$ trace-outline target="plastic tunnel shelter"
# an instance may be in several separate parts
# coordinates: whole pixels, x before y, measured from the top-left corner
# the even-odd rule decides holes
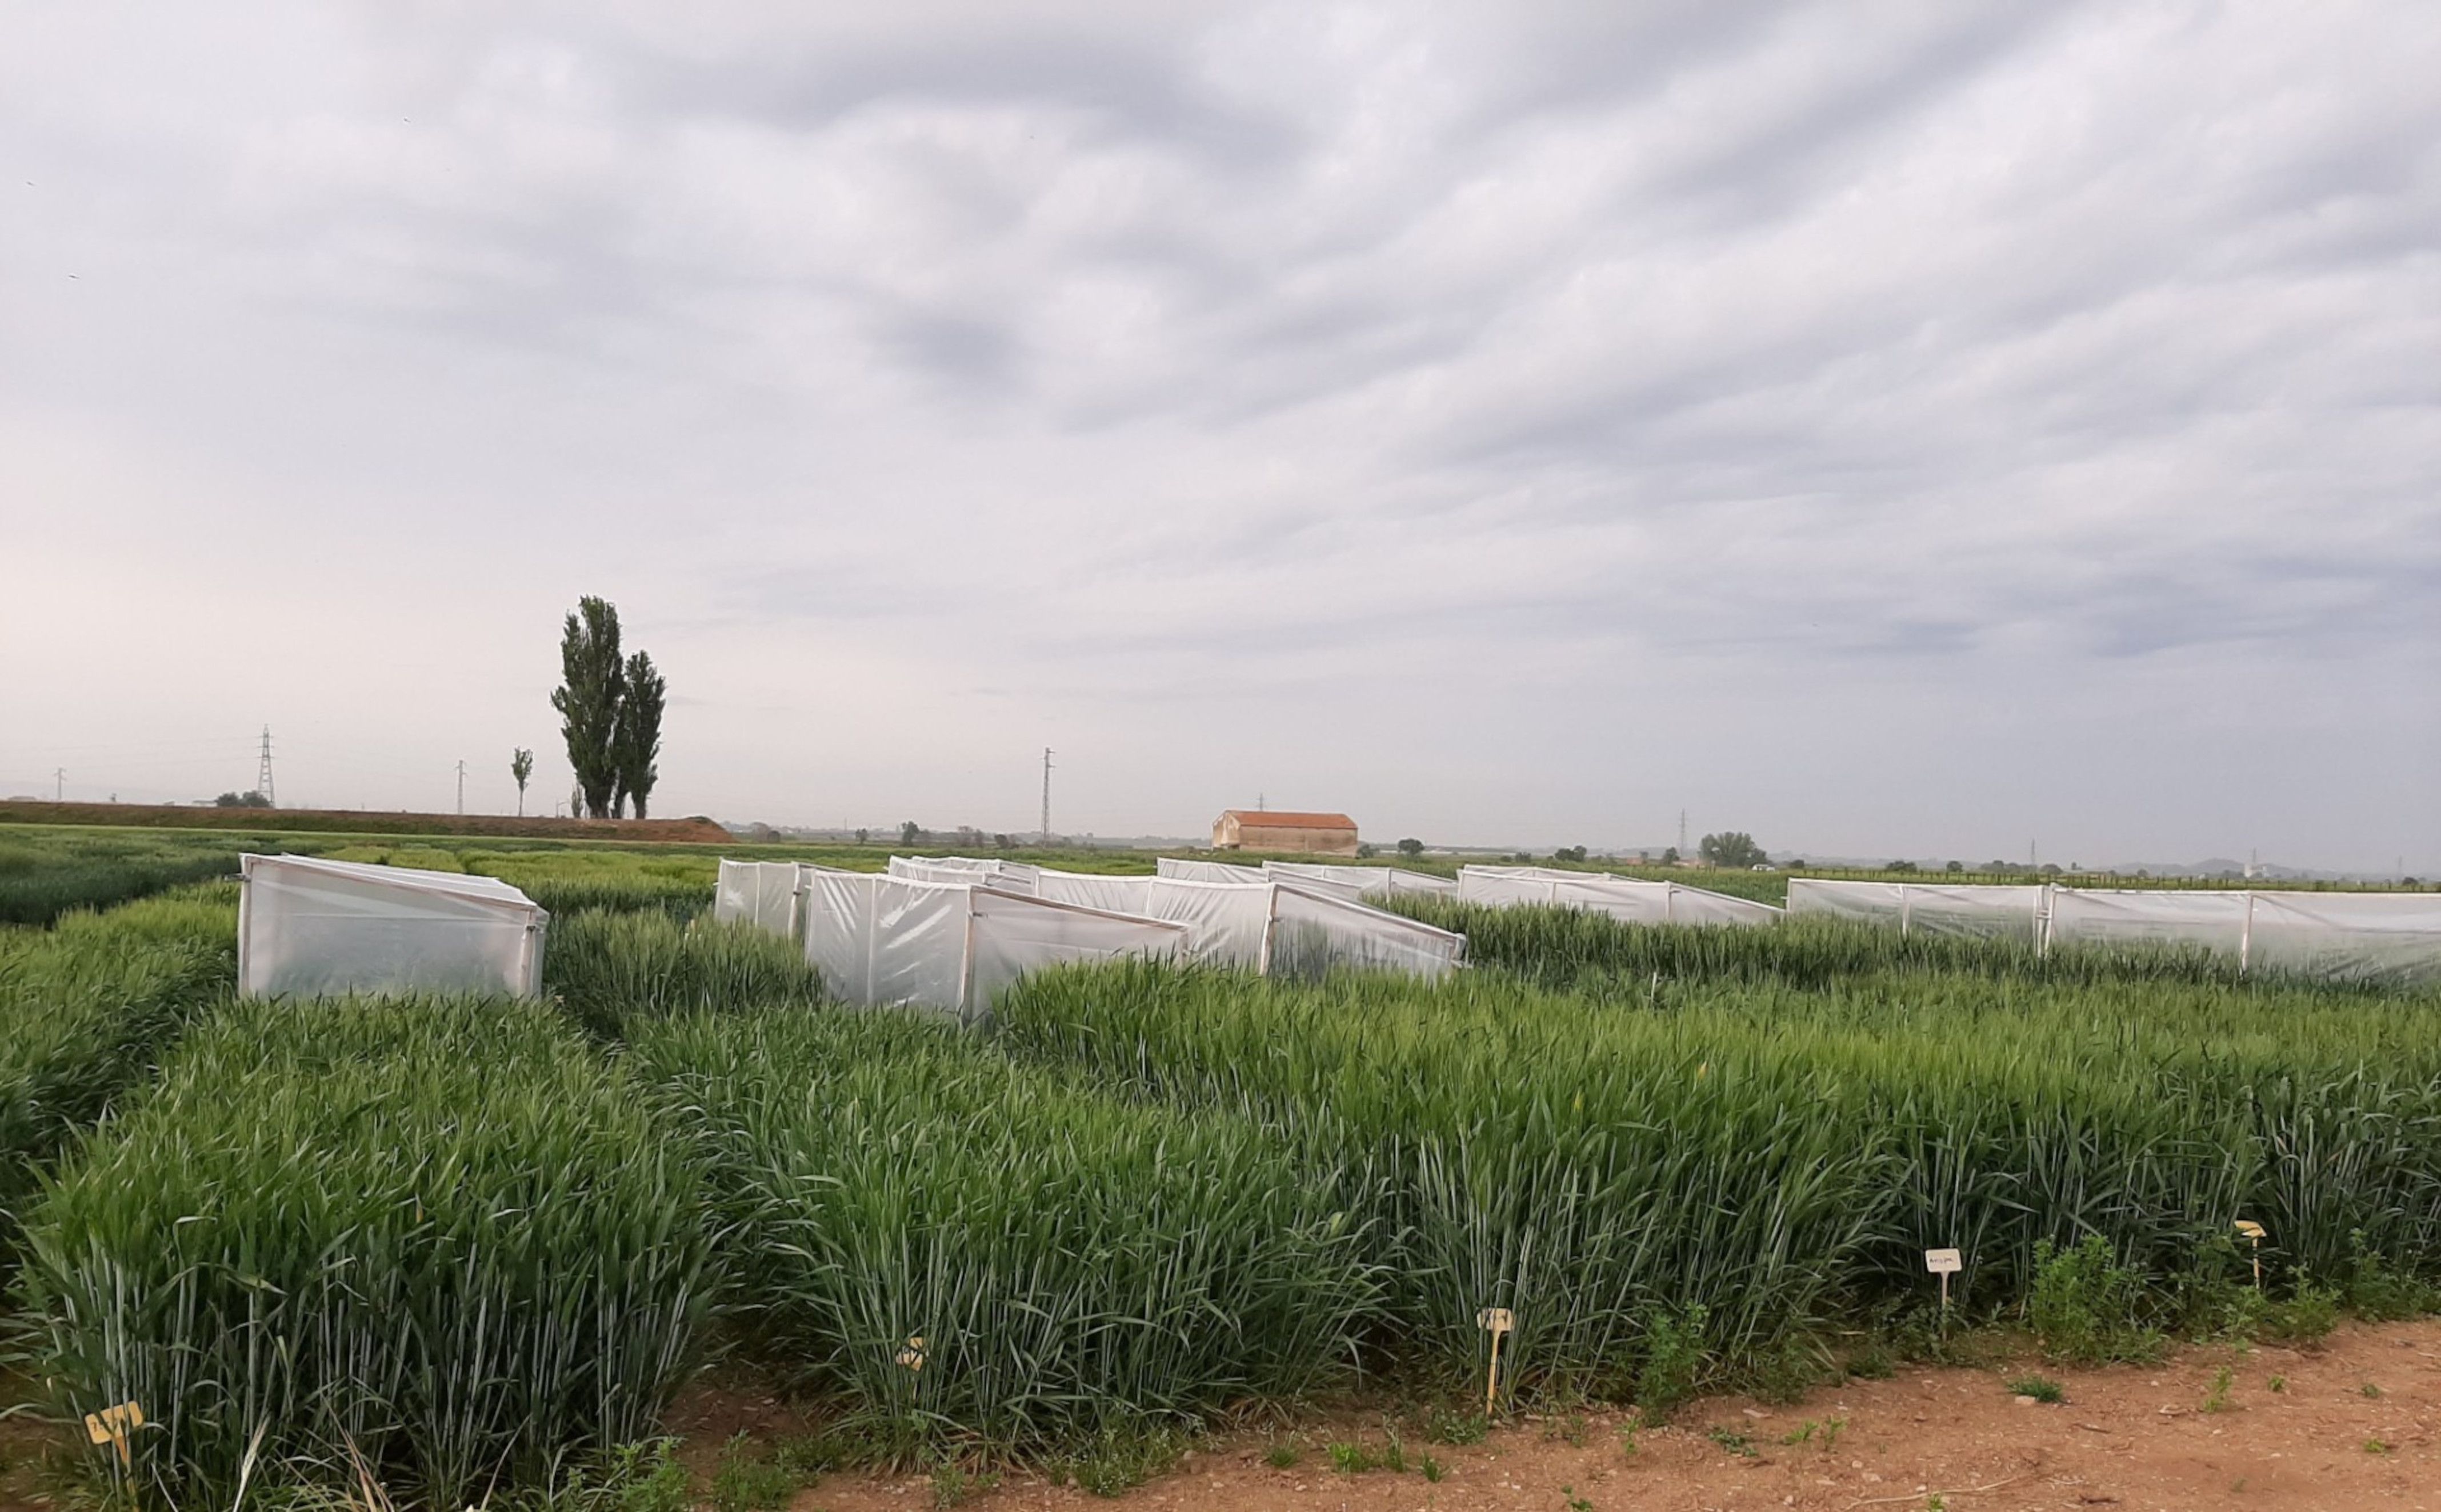
[[[997,993],[1023,973],[1071,961],[1134,955],[1166,959],[1185,953],[1189,930],[1183,925],[1003,891],[994,887],[807,867],[805,916],[805,955],[839,999],[861,1006],[900,1004],[932,1009],[971,1024],[986,1019]]]
[[[539,995],[548,913],[516,888],[492,877],[285,855],[244,855],[238,928],[238,990],[245,997],[389,993]]]
[[[2441,894],[2423,892],[2328,891],[2269,890],[2086,889],[2055,885],[1930,885],[1797,878],[1789,883],[1790,910],[1872,922],[1911,932],[2000,936],[2028,942],[2040,951],[2060,945],[2158,945],[2201,949],[2231,960],[2241,973],[2270,971],[2309,980],[2410,984],[2441,981]]]
[[[1772,905],[1676,883],[1544,868],[1471,866],[1460,868],[1457,886],[1460,901],[1494,907],[1539,905],[1584,909],[1631,923],[1709,926],[1768,926],[1777,922],[1782,911]]]
[[[798,863],[738,861],[722,858],[719,862],[713,917],[721,922],[744,922],[790,939],[797,937],[802,913],[803,870]]]
[[[1039,876],[1042,896],[1179,922],[1192,929],[1190,954],[1198,961],[1267,974],[1314,975],[1333,967],[1378,967],[1433,978],[1464,963],[1465,937],[1341,897],[1242,870],[1255,881],[1207,881],[1180,876],[1096,876],[1045,870]]]
[[[887,864],[890,874],[919,880],[972,885],[987,885],[1004,891],[1033,894],[1039,868],[1031,864],[990,858],[952,857],[907,857],[893,855]]]
[[[1457,890],[1454,880],[1392,867],[1342,866],[1266,860],[1261,868],[1267,876],[1318,891],[1327,891],[1353,901],[1403,893],[1455,895]]]
[[[1257,883],[1266,880],[1265,873],[1259,867],[1189,858],[1163,856],[1156,859],[1156,873],[1164,877],[1211,882]]]

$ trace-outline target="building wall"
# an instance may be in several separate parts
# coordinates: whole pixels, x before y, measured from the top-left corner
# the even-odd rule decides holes
[[[1236,843],[1241,848],[1254,851],[1354,856],[1358,850],[1358,832],[1353,829],[1233,827],[1237,829]]]

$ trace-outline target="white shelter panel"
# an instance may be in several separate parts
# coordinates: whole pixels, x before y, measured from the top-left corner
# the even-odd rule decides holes
[[[802,871],[796,862],[735,861],[720,859],[714,911],[715,921],[743,922],[783,936],[794,939],[801,910]]]
[[[244,996],[430,992],[538,996],[548,913],[518,890],[496,878],[295,856],[243,855],[239,923],[239,992]]]
[[[2441,981],[2441,894],[2425,892],[2355,893],[2269,891],[2253,892],[2248,961],[2250,970],[2278,972],[2323,981],[2420,983]]]
[[[2202,947],[2238,961],[2247,952],[2249,894],[2242,891],[2167,890],[2100,890],[2054,888],[2051,905],[2050,943],[2056,945],[2157,945]]]
[[[1180,959],[1187,953],[1190,932],[1184,925],[1052,902],[985,888],[970,891],[973,948],[967,1013],[970,1017],[988,1011],[1002,989],[1027,972],[1076,961],[1138,956],[1149,959]]]
[[[1788,882],[1788,912],[1824,914],[1898,927],[1902,932],[1951,937],[2013,938],[2034,945],[2043,941],[2052,889],[2042,885],[1986,885],[1878,882],[1793,878]]]
[[[1164,877],[1210,882],[1239,883],[1257,883],[1266,879],[1260,868],[1196,859],[1163,856],[1156,860],[1157,874]]]
[[[890,874],[914,879],[963,885],[982,883],[1015,892],[1034,894],[1040,869],[1030,864],[989,858],[955,857],[904,857],[893,855],[887,864]]]
[[[1465,936],[1338,897],[1305,891],[1292,882],[1276,888],[1267,972],[1275,976],[1313,977],[1334,968],[1388,969],[1429,979],[1440,977],[1464,963]]]
[[[1157,878],[1149,875],[1117,875],[1079,873],[1045,868],[1038,872],[1036,895],[1049,901],[1152,918],[1152,896]]]

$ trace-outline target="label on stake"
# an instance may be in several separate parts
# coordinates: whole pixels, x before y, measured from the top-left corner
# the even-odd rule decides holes
[[[1513,1310],[1503,1307],[1488,1307],[1479,1311],[1477,1321],[1479,1328],[1497,1334],[1513,1331]]]
[[[2257,1242],[2267,1236],[2267,1231],[2263,1225],[2253,1220],[2239,1219],[2234,1222],[2234,1230],[2240,1234]]]
[[[1958,1273],[1963,1269],[1961,1251],[1955,1248],[1926,1250],[1924,1253],[1926,1268],[1930,1274],[1943,1275]]]

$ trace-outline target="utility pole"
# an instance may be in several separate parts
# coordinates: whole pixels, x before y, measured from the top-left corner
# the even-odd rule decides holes
[[[1686,809],[1682,808],[1679,816],[1677,851],[1683,863],[1689,854],[1688,817]]]
[[[461,816],[464,812],[463,801],[463,788],[465,774],[465,763],[461,758],[457,764],[458,789],[457,813]]]
[[[266,723],[262,732],[258,777],[256,789],[266,807],[277,807],[273,780],[272,750],[271,735]]]
[[[64,769],[61,768],[55,768],[55,802],[63,801],[63,790]]]
[[[1040,822],[1040,843],[1047,847],[1051,837],[1050,824],[1051,781],[1053,766],[1053,749],[1045,747],[1043,753],[1043,772]]]

